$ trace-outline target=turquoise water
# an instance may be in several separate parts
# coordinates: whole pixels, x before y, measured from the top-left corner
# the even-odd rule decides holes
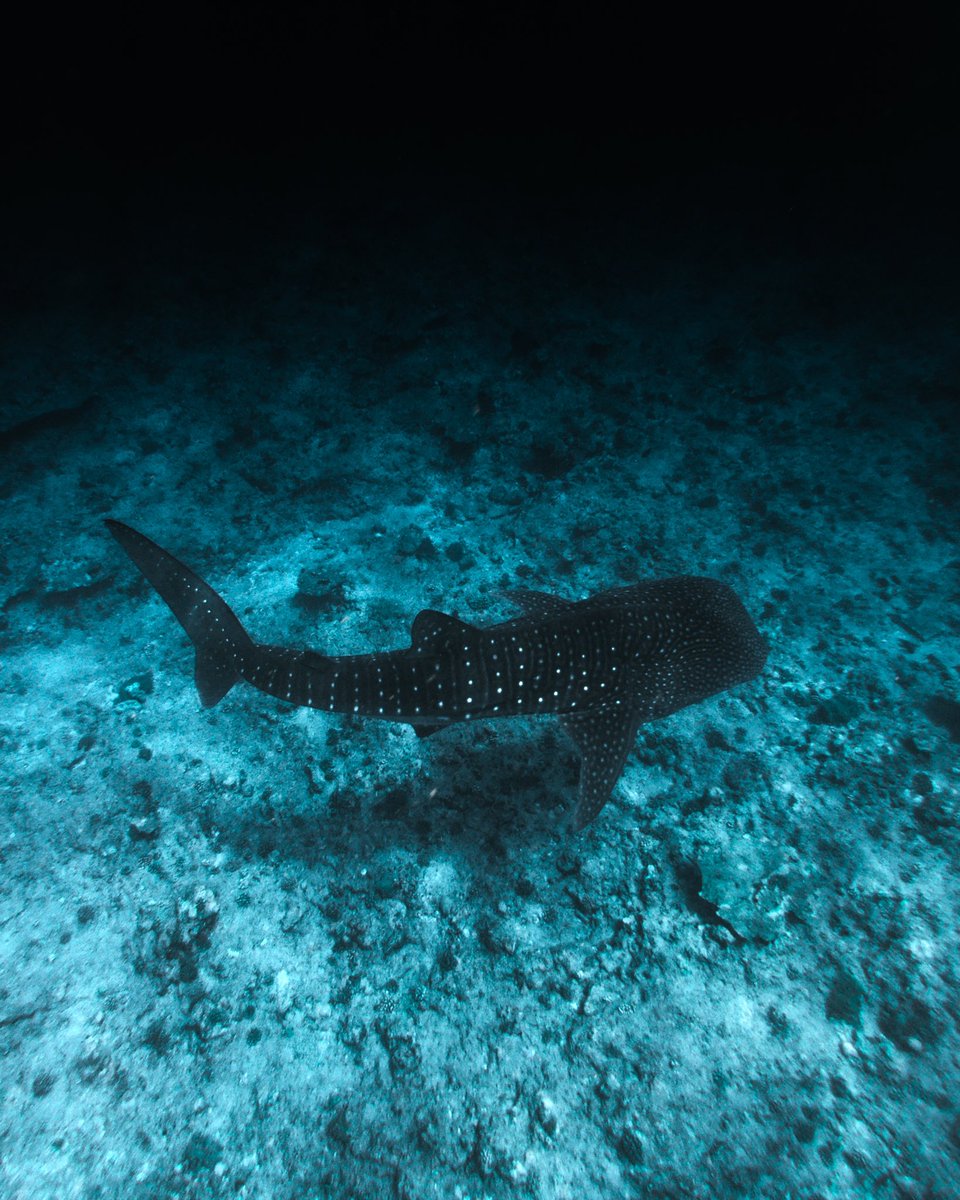
[[[513,146],[451,169],[391,154],[263,178],[239,164],[163,175],[144,165],[103,195],[80,178],[31,196],[7,259],[0,520],[0,1190],[6,1196],[479,1197],[948,1197],[960,1193],[958,1080],[958,422],[960,371],[954,223],[929,197],[940,156],[870,157],[853,172],[832,158],[748,168],[715,157],[614,171],[602,153],[586,179],[550,149],[538,173]],[[259,640],[334,655],[407,646],[412,617],[429,607],[481,625],[513,616],[508,590],[527,587],[570,598],[673,574],[709,575],[732,586],[772,647],[760,677],[641,729],[613,797],[582,835],[569,834],[580,760],[551,718],[470,723],[418,740],[406,725],[317,713],[238,687],[209,711],[198,704],[188,640],[105,531],[108,516],[140,527],[209,580]]]

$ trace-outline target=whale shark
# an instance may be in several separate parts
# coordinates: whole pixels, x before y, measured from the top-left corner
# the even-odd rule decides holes
[[[581,769],[572,825],[579,832],[596,817],[614,789],[641,724],[665,716],[757,677],[770,649],[737,595],[729,585],[705,576],[677,576],[613,588],[578,601],[524,588],[507,593],[521,615],[483,627],[425,608],[412,621],[409,647],[392,651],[342,656],[255,642],[222,597],[188,567],[143,534],[118,520],[107,520],[107,528],[170,609],[195,646],[195,682],[203,707],[215,705],[241,680],[292,705],[406,723],[422,738],[460,722],[533,714],[554,714],[580,751]]]

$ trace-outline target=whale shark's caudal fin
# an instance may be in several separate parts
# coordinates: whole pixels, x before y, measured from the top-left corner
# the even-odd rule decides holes
[[[121,522],[106,520],[107,527],[145,577],[169,607],[194,644],[196,650],[195,679],[202,704],[206,707],[214,706],[243,676],[244,663],[250,661],[255,646],[236,616],[222,598],[190,569],[142,534]]]

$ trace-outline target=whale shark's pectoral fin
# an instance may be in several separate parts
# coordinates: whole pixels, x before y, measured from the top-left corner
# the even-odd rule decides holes
[[[572,828],[578,832],[596,817],[608,799],[622,772],[626,758],[634,746],[638,727],[643,717],[641,706],[614,702],[589,710],[561,715],[560,722],[579,747],[582,756],[577,805],[572,818]]]
[[[411,723],[411,727],[413,731],[419,739],[423,739],[435,733],[441,729],[448,727],[453,722],[447,722],[443,723],[430,724],[416,723]]]

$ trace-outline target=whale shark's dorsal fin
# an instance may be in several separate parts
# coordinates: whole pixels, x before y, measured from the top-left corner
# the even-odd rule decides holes
[[[477,628],[455,617],[438,611],[426,609],[420,611],[414,619],[411,629],[412,650],[420,654],[440,652],[463,641],[465,635],[470,641],[477,635]]]
[[[576,603],[541,591],[526,589],[514,589],[505,593],[506,597],[517,605],[526,615],[538,617],[547,617],[559,615],[566,612],[575,607]]]

